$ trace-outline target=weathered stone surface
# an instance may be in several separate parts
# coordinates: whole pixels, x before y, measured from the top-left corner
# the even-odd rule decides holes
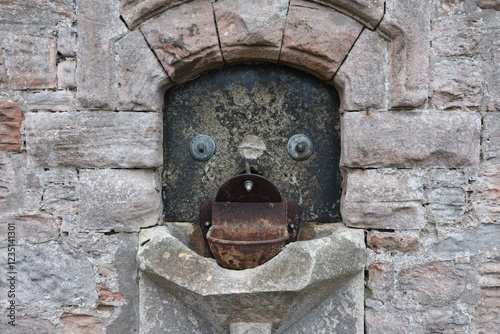
[[[76,88],[76,83],[75,79],[76,71],[76,60],[66,60],[58,64],[57,74],[58,78],[58,87],[60,88],[71,89]]]
[[[57,50],[62,56],[67,57],[75,57],[77,48],[77,35],[76,30],[69,24],[65,22],[58,23],[57,36],[58,36],[57,41]]]
[[[121,15],[127,24],[130,29],[132,29],[147,19],[152,17],[161,12],[179,5],[180,4],[185,3],[192,0],[121,0]]]
[[[455,18],[446,18],[433,21],[433,30],[432,45],[437,55],[446,56],[456,56],[473,55],[480,52],[479,46],[482,40],[483,29],[484,27],[483,21],[471,19],[459,19]]]
[[[431,84],[433,92],[432,101],[435,106],[441,109],[468,107],[480,107],[483,93],[483,79],[484,73],[481,64],[475,61],[469,60],[445,60],[435,64],[434,75],[434,79]]]
[[[487,160],[492,163],[500,163],[500,113],[488,113],[483,119],[482,144],[483,145],[482,150],[484,160]]]
[[[493,9],[497,11],[500,11],[500,1],[498,0],[477,0],[477,3],[480,8],[485,9]]]
[[[386,62],[388,42],[377,33],[365,29],[362,33],[349,53],[346,59],[336,74],[333,82],[342,94],[341,101],[341,109],[345,111],[354,111],[375,109],[379,110],[384,107],[385,91],[385,82],[387,74]]]
[[[328,10],[324,6],[300,0],[291,0],[284,35],[282,50],[279,61],[282,64],[305,70],[324,80],[331,80],[361,32],[363,27],[360,23],[340,13]]]
[[[149,168],[161,165],[162,157],[161,129],[162,129],[161,115],[156,113],[117,112],[79,112],[77,113],[27,113],[25,122],[27,149],[30,155],[34,157],[39,164],[45,167],[66,166],[71,166],[79,168],[92,167],[103,168]]]
[[[415,252],[420,250],[420,243],[418,238],[410,235],[399,233],[389,233],[371,232],[367,232],[367,245],[373,250],[377,253],[394,252]]]
[[[380,26],[381,31],[390,38],[389,50],[390,54],[389,93],[389,108],[408,108],[419,107],[426,102],[428,95],[429,52],[430,46],[429,40],[430,34],[430,1],[420,2],[415,1],[409,2],[391,1],[386,3],[386,12]]]
[[[0,50],[0,88],[20,89],[55,88],[57,85],[57,79],[56,74],[57,70],[56,61],[57,52],[55,39],[50,37],[37,37],[28,35],[0,32],[0,44],[2,47]]]
[[[398,282],[397,289],[405,294],[406,298],[412,298],[425,305],[441,306],[448,305],[449,303],[458,299],[466,289],[467,281],[465,278],[468,273],[467,271],[459,269],[449,262],[434,262],[432,263],[415,265],[407,269],[400,271],[397,278]]]
[[[405,312],[399,312],[396,310],[376,310],[372,308],[367,308],[365,312],[366,312],[365,321],[366,325],[366,334],[378,334],[382,333],[387,334],[397,334],[409,332],[412,330],[409,323],[409,315]]]
[[[65,332],[75,334],[86,334],[90,333],[95,334],[103,334],[107,333],[106,327],[110,321],[104,317],[97,316],[88,314],[62,313],[60,320],[62,328]]]
[[[350,16],[359,21],[371,29],[375,29],[375,28],[381,20],[384,14],[385,10],[385,0],[372,0],[368,1],[364,0],[360,1],[340,0],[311,0],[325,5],[330,6],[347,15]]]
[[[395,274],[394,265],[390,263],[375,263],[370,265],[368,269],[368,281],[367,286],[370,290],[371,294],[371,298],[384,302],[390,301],[394,297],[395,281]]]
[[[429,214],[427,217],[430,221],[440,224],[452,224],[464,217],[465,212],[468,210],[467,203],[467,196],[465,191],[463,188],[455,187],[441,187],[439,188],[429,189],[426,193],[426,201]]]
[[[345,192],[342,198],[341,210],[344,223],[348,226],[355,227],[389,229],[420,229],[425,224],[424,215],[425,211],[422,202],[423,196],[422,185],[419,174],[405,171],[381,170],[349,170],[345,178]]]
[[[56,241],[50,241],[37,244],[25,244],[21,247],[16,247],[16,270],[17,274],[16,281],[16,303],[28,312],[38,312],[41,308],[48,309],[70,305],[82,307],[95,307],[97,300],[97,295],[95,289],[95,275],[94,268],[88,260],[64,244]],[[6,292],[7,280],[1,280],[0,287]],[[21,287],[30,287],[25,289]]]
[[[359,273],[364,266],[365,258],[363,235],[361,231],[339,227],[327,237],[305,242],[297,242],[287,245],[281,253],[263,265],[243,271],[232,271],[219,267],[213,259],[199,256],[170,234],[166,226],[141,231],[138,259],[142,271],[164,288],[191,307],[220,330],[228,330],[231,322],[271,322],[278,332],[288,327],[340,287]],[[244,314],[240,311],[242,307],[246,310]],[[217,317],[213,312],[217,310]]]
[[[500,262],[486,262],[482,263],[478,271],[480,275],[480,284],[481,288],[500,288]]]
[[[2,19],[0,22],[0,31],[10,31],[15,32],[24,31],[30,34],[37,34],[44,33],[49,35],[59,22],[63,21],[71,21],[74,17],[73,0],[53,0],[49,1],[41,0],[19,1],[5,0],[0,0],[0,11],[2,14]]]
[[[269,60],[277,61],[280,53],[286,17],[288,10],[289,0],[242,1],[222,0],[213,4],[219,37],[221,45],[223,57],[226,62],[236,61]]]
[[[77,98],[82,108],[89,109],[115,109],[116,99],[116,72],[115,57],[113,47],[113,42],[123,36],[127,31],[125,24],[120,20],[119,13],[120,2],[116,1],[100,1],[84,0],[78,2],[77,11],[78,30],[77,75]]]
[[[117,281],[117,289],[106,289],[109,293],[105,296],[102,292],[100,297],[105,297],[107,305],[119,306],[119,312],[117,317],[107,327],[107,333],[138,333],[140,320],[139,311],[139,290],[136,257],[138,246],[138,234],[118,233],[116,236],[118,246],[113,259],[112,263],[116,269]]]
[[[2,214],[0,217],[0,225],[2,230],[7,231],[9,226],[13,226],[13,231],[15,231],[15,245],[34,244],[57,240],[59,235],[58,229],[59,227],[52,217],[47,215],[33,214],[24,214],[20,215],[12,214]],[[7,238],[3,238],[0,242],[0,247],[5,247],[9,244]]]
[[[481,303],[478,308],[473,321],[478,332],[479,333],[492,334],[499,330],[498,329],[500,325],[500,289],[484,289],[482,295],[482,299]]]
[[[435,0],[434,3],[436,11],[438,14],[447,15],[452,15],[461,14],[465,13],[465,0]]]
[[[393,112],[359,113],[352,112],[343,114],[342,127],[342,142],[341,165],[351,167],[446,167],[450,168],[468,166],[477,166],[479,162],[481,116],[475,113],[457,112]]]
[[[96,230],[137,231],[141,227],[152,226],[157,224],[162,213],[160,186],[157,182],[155,172],[151,170],[139,170],[102,169],[104,170],[80,170],[79,176],[80,182],[77,188],[77,194],[79,201],[80,228]]]
[[[15,322],[14,321],[15,327],[6,322],[11,320],[5,316],[2,317],[8,321],[3,321],[0,325],[0,332],[4,334],[36,333],[43,334],[53,334],[57,333],[57,327],[48,320],[38,318],[30,317],[19,317],[17,314]]]
[[[500,164],[487,164],[482,167],[477,182],[477,187],[473,195],[473,204],[475,209],[481,220],[488,223],[500,223]]]
[[[119,41],[116,46],[118,59],[117,65],[119,70],[118,85],[118,109],[123,110],[159,111],[162,109],[164,88],[170,81],[167,75],[156,57],[147,44],[143,36],[138,30],[129,34]]]
[[[42,92],[31,94],[27,94],[25,98],[25,106],[28,111],[37,111],[64,112],[72,110],[74,106],[75,100],[75,93],[68,91],[51,91],[47,92]]]
[[[234,323],[230,324],[230,333],[239,334],[270,334],[272,328],[271,324],[267,323]]]
[[[448,307],[431,307],[423,312],[420,322],[424,324],[426,331],[432,333],[465,333],[470,332],[470,328],[467,326],[470,322],[468,313],[460,309],[453,307]]]
[[[20,131],[22,119],[22,112],[20,108],[19,102],[10,100],[0,100],[0,151],[18,152],[20,149],[20,143],[21,135]]]
[[[500,225],[480,225],[479,227],[473,228],[453,230],[449,232],[447,237],[428,248],[436,253],[439,253],[440,258],[446,258],[451,259],[464,253],[469,254],[476,254],[493,250],[498,247],[498,239],[500,236]]]
[[[141,30],[149,44],[156,54],[170,77],[176,82],[182,82],[204,71],[222,66],[223,58],[219,47],[219,43],[212,6],[209,0],[198,1],[174,8],[141,26]]]

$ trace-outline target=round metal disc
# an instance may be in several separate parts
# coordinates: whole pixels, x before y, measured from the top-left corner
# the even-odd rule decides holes
[[[195,159],[199,161],[206,161],[210,159],[215,153],[216,148],[215,143],[211,137],[207,135],[203,134],[199,134],[192,139],[190,143],[189,149],[191,156]]]
[[[313,152],[313,144],[311,139],[307,135],[303,134],[296,134],[290,138],[287,145],[287,149],[289,154],[293,159],[298,160],[304,160],[310,157]]]

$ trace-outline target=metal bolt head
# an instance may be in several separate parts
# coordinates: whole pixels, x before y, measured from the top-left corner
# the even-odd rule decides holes
[[[311,139],[307,135],[303,134],[296,134],[289,139],[287,146],[287,150],[290,156],[294,159],[299,161],[304,160],[310,157],[313,152],[313,143]]]
[[[211,137],[207,135],[203,134],[199,134],[192,139],[190,143],[189,150],[190,153],[193,158],[199,161],[206,161],[210,159],[215,153],[216,148],[215,143]]]
[[[253,189],[254,183],[250,180],[248,180],[244,182],[244,186],[247,192],[249,192]]]

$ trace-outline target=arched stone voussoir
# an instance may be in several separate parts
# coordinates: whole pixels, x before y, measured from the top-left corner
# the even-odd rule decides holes
[[[129,28],[133,29],[139,25],[146,20],[164,11],[179,5],[185,3],[192,1],[193,0],[121,0],[120,13],[123,19],[126,23]]]
[[[311,1],[323,4],[332,7],[341,12],[361,22],[370,29],[375,29],[382,19],[385,11],[385,0],[309,0]]]
[[[329,81],[333,77],[361,33],[363,29],[363,25],[357,21],[341,13],[318,4],[302,0],[291,0],[283,41],[282,49],[279,61],[282,64],[298,68],[311,73],[323,80]]]
[[[194,2],[174,8],[143,24],[140,28],[148,43],[155,53],[171,79],[176,82],[183,82],[205,71],[223,66],[224,62],[220,48],[211,1],[204,1]]]
[[[219,0],[213,4],[220,41],[221,46],[224,59],[227,63],[247,61],[277,61],[279,57],[288,8],[289,4],[289,0]]]

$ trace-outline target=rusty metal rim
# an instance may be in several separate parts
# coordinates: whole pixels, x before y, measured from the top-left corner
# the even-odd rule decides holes
[[[209,241],[222,244],[237,245],[259,245],[277,243],[282,242],[288,239],[290,235],[286,234],[281,237],[273,239],[265,240],[250,241],[236,240],[229,240],[216,238],[211,236],[212,232],[211,228],[206,235],[206,236]]]

